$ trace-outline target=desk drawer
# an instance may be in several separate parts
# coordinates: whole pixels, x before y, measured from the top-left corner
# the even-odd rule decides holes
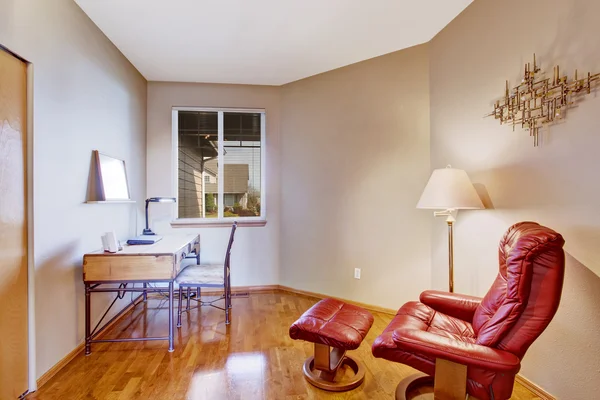
[[[112,281],[119,282],[131,280],[169,280],[174,278],[176,274],[174,267],[173,255],[144,256],[136,255],[121,255],[112,257],[108,256],[85,255],[83,263],[83,279],[85,282]]]
[[[186,246],[178,251],[176,255],[175,272],[175,276],[178,275],[182,268],[181,269],[182,264],[186,258],[193,255],[197,257],[199,253],[200,249],[199,236],[193,241],[189,242]],[[185,264],[189,266],[189,263]]]

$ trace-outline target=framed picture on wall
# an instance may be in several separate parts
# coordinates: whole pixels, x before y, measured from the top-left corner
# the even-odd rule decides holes
[[[125,161],[99,152],[98,150],[93,150],[97,174],[97,191],[99,198],[98,200],[105,201],[124,201],[131,200],[126,170]]]

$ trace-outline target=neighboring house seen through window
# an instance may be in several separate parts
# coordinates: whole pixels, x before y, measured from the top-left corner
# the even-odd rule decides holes
[[[177,211],[177,219],[204,219],[208,221],[234,219],[264,219],[264,184],[262,176],[262,165],[264,158],[265,113],[261,110],[233,110],[187,109],[174,109],[174,126],[176,131],[178,167],[177,172],[178,191]]]

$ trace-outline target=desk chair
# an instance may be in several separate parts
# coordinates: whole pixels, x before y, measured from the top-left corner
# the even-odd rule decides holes
[[[210,306],[225,311],[226,319],[226,324],[230,324],[231,294],[230,271],[230,256],[235,234],[237,227],[237,222],[234,222],[232,226],[224,263],[223,265],[191,265],[182,270],[176,278],[176,282],[179,286],[178,297],[178,314],[177,327],[181,327],[182,304],[183,290],[187,288],[187,303],[185,311],[190,311],[191,288],[197,289],[197,295],[194,301],[198,302],[200,306]],[[201,287],[210,288],[223,288],[224,292],[222,296],[215,300],[206,302],[201,301]],[[224,308],[214,305],[214,303],[223,299],[225,300],[225,304]]]

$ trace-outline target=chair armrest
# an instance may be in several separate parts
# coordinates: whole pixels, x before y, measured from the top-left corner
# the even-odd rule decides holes
[[[404,351],[416,354],[423,354],[432,358],[440,358],[464,365],[477,367],[492,371],[512,373],[516,374],[520,368],[520,359],[513,354],[505,351],[476,344],[467,343],[421,330],[409,329],[400,328],[394,331],[392,337],[398,348]]]
[[[420,297],[420,301],[437,311],[442,313],[468,322],[472,322],[475,311],[480,304],[482,300],[481,298],[472,296],[447,292],[429,290],[421,293]]]

